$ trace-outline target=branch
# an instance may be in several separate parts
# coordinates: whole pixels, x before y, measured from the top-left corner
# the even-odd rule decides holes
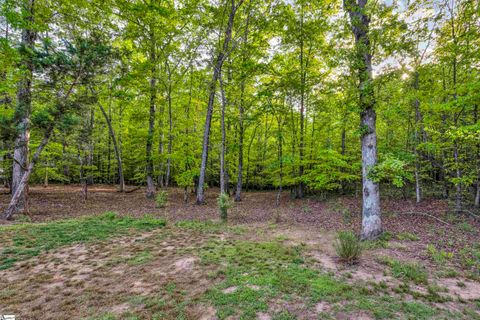
[[[399,214],[410,215],[421,215],[429,217],[434,219],[446,225],[451,226],[449,223],[434,216],[427,213],[419,212],[404,212],[406,213],[401,213]]]

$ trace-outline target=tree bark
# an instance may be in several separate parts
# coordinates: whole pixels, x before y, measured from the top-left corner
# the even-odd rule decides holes
[[[165,179],[165,187],[168,187],[170,178],[171,164],[172,143],[173,143],[172,129],[173,125],[172,116],[172,100],[171,95],[172,93],[171,74],[170,68],[168,63],[166,63],[167,70],[168,76],[167,99],[168,103],[169,130],[168,131],[168,145],[167,150],[168,154],[167,157],[167,163]]]
[[[204,187],[206,175],[206,170],[208,158],[208,151],[210,134],[210,130],[213,111],[213,107],[215,98],[216,84],[224,62],[231,39],[234,20],[236,12],[243,2],[243,0],[240,0],[236,6],[235,4],[235,0],[231,0],[231,9],[227,27],[225,31],[225,35],[222,49],[219,52],[214,66],[212,79],[209,90],[209,98],[206,116],[203,140],[202,149],[202,157],[197,191],[196,204],[205,204]]]
[[[94,159],[94,140],[93,133],[95,117],[94,109],[92,108],[91,107],[90,114],[90,119],[88,133],[89,137],[88,154],[87,161],[88,171],[87,169],[88,174],[86,178],[86,183],[90,185],[92,185],[94,181],[93,180],[92,168]]]
[[[362,216],[362,224],[361,239],[376,239],[382,232],[379,186],[369,176],[369,172],[377,163],[376,119],[372,72],[371,52],[369,36],[369,18],[364,11],[368,0],[344,0],[344,5],[350,17],[352,31],[355,38],[356,56],[355,65],[357,69],[359,81],[359,86],[360,126],[362,134],[361,140],[362,160],[363,205]]]
[[[297,195],[296,193],[297,198],[304,198],[304,184],[302,180],[304,172],[304,163],[303,165],[304,157],[304,136],[305,132],[304,128],[305,116],[305,92],[306,72],[304,64],[304,44],[303,33],[304,17],[304,13],[303,2],[301,8],[301,15],[300,26],[301,30],[300,39],[300,70],[301,74],[300,85],[300,132],[299,155],[299,168],[298,175],[300,180],[298,184]]]
[[[415,114],[414,142],[413,144],[415,159],[415,180],[416,202],[420,204],[421,198],[421,194],[420,165],[420,155],[418,151],[418,144],[420,143],[420,139],[419,135],[423,135],[423,131],[422,118],[420,108],[420,102],[418,98],[419,97],[415,97],[413,102]],[[419,87],[419,74],[416,70],[414,74],[413,88],[415,92],[415,95],[417,95]],[[418,126],[422,126],[421,130]]]
[[[28,159],[29,151],[28,146],[30,138],[30,125],[32,92],[32,83],[34,67],[32,56],[32,52],[34,48],[35,40],[37,35],[35,31],[30,28],[34,21],[34,12],[35,0],[28,0],[24,2],[24,9],[27,14],[25,19],[26,27],[22,30],[21,39],[21,63],[23,71],[22,77],[18,84],[17,97],[17,104],[15,117],[18,122],[18,134],[15,140],[15,145],[14,149],[12,173],[12,195],[14,195],[18,189],[25,189],[24,200],[28,197],[26,189],[21,186],[22,177],[26,174],[28,165]],[[17,201],[18,209],[22,209],[26,203],[22,201],[20,196],[19,201]]]
[[[123,171],[122,161],[120,152],[115,134],[115,132],[111,123],[111,121],[102,105],[98,103],[100,109],[107,123],[107,124],[112,141],[117,162],[119,179],[119,191],[124,193],[125,185]]]
[[[226,140],[225,117],[225,111],[227,103],[223,79],[222,78],[222,74],[220,71],[219,77],[221,96],[222,100],[221,117],[221,139],[220,162],[220,192],[221,194],[225,193],[225,184],[226,180],[225,169],[225,148]]]
[[[46,130],[43,138],[37,149],[17,186],[17,188],[13,194],[10,203],[8,207],[4,213],[1,218],[8,220],[15,213],[18,203],[21,199],[25,189],[27,188],[29,178],[33,170],[35,165],[39,158],[41,153],[46,145],[48,144],[49,139],[58,119],[62,114],[62,112],[58,112],[55,117]]]
[[[146,183],[147,181],[146,196],[148,198],[153,198],[155,194],[155,187],[153,177],[153,160],[152,153],[153,137],[155,122],[155,116],[156,90],[157,73],[156,64],[157,61],[156,56],[156,49],[155,40],[153,32],[152,32],[150,37],[151,45],[149,57],[151,65],[150,92],[149,115],[149,124],[146,147]]]

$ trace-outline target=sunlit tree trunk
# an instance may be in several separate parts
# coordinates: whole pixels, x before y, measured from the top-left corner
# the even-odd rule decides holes
[[[364,11],[368,0],[344,0],[344,5],[350,17],[352,31],[354,35],[355,39],[356,54],[355,65],[357,69],[359,80],[359,106],[361,111],[360,116],[362,163],[363,201],[361,239],[376,239],[382,232],[379,185],[369,177],[369,172],[377,163],[376,119],[374,92],[372,80],[372,60],[369,36],[368,37],[370,19]]]

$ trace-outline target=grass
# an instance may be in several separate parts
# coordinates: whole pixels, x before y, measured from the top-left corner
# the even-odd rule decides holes
[[[402,241],[407,241],[405,240],[412,241],[418,241],[419,239],[420,238],[416,235],[412,233],[408,232],[402,232],[395,235],[395,237],[396,239]]]
[[[312,310],[317,302],[324,301],[332,306],[332,312],[341,310],[354,314],[361,309],[379,319],[405,318],[412,319],[431,319],[449,312],[440,310],[417,301],[405,301],[382,293],[363,284],[349,284],[337,278],[332,273],[325,273],[309,267],[302,257],[303,246],[287,247],[278,242],[224,241],[212,241],[200,250],[200,256],[203,264],[222,266],[211,277],[221,281],[217,285],[207,291],[203,301],[214,305],[221,320],[231,317],[242,319],[255,319],[259,312],[268,312],[272,301],[288,302],[303,305],[308,309]],[[397,276],[408,278],[421,283],[426,282],[426,273],[415,266],[398,262],[392,262],[392,270]],[[294,315],[287,313],[272,314],[272,319],[295,319]]]
[[[141,218],[135,218],[127,216],[120,216],[112,212],[108,212],[102,215],[85,217],[75,219],[61,220],[44,223],[29,223],[0,227],[0,240],[3,246],[0,255],[0,270],[11,268],[16,262],[28,259],[39,255],[40,253],[63,246],[75,243],[87,242],[106,239],[110,237],[129,234],[133,230],[145,231],[157,228],[164,227],[166,224],[165,220],[159,219],[149,216],[145,216]]]
[[[209,239],[190,247],[188,253],[200,257],[200,267],[206,269],[204,276],[210,278],[211,283],[206,292],[193,296],[189,294],[189,285],[173,277],[152,291],[144,294],[131,293],[117,297],[115,304],[125,302],[131,307],[121,315],[110,313],[103,307],[93,319],[189,319],[189,308],[201,304],[215,307],[217,318],[256,319],[259,312],[268,313],[272,319],[283,320],[296,319],[297,312],[307,312],[306,319],[315,313],[316,303],[323,302],[329,306],[318,318],[333,319],[340,316],[353,319],[360,314],[366,314],[377,319],[461,319],[464,315],[436,308],[433,303],[445,301],[438,293],[443,289],[433,283],[428,286],[428,295],[413,297],[419,300],[406,300],[404,294],[410,294],[409,283],[428,285],[427,270],[418,264],[402,262],[386,257],[382,260],[393,276],[405,280],[403,287],[396,291],[386,283],[374,284],[360,282],[356,283],[331,273],[326,273],[304,257],[305,245],[289,246],[285,244],[286,238],[281,236],[267,242],[237,240],[245,237],[219,237],[213,234],[230,232],[241,233],[246,229],[213,222],[182,221],[160,233],[176,232],[183,236],[201,232],[201,238]],[[0,237],[8,248],[18,250],[34,249],[40,252],[77,242],[92,242],[137,231],[144,231],[165,226],[165,221],[149,217],[140,218],[122,217],[110,213],[100,216],[60,221],[41,224],[26,224],[0,228]],[[135,247],[134,254],[122,258],[127,267],[147,264],[156,259],[156,252],[150,236],[145,243]],[[10,255],[18,261],[29,257]],[[287,310],[286,305],[297,306],[296,310]],[[0,298],[11,293],[0,290]],[[7,256],[2,253],[2,264]]]
[[[408,262],[404,262],[388,257],[381,257],[380,262],[390,267],[392,275],[397,278],[412,282],[418,284],[428,284],[428,273],[424,267],[417,263]]]
[[[223,223],[214,222],[210,220],[205,221],[185,220],[184,221],[180,221],[175,224],[175,226],[181,228],[200,232],[205,233],[213,233],[215,234],[225,232],[231,232],[235,234],[242,234],[245,232],[245,228],[241,226],[228,226]]]
[[[334,244],[334,248],[337,254],[342,261],[348,264],[353,264],[357,263],[361,255],[362,251],[362,245],[359,238],[351,231],[342,231],[337,234],[337,238]]]

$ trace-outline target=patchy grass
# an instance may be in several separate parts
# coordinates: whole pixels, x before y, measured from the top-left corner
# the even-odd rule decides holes
[[[177,227],[185,229],[197,231],[207,233],[221,233],[225,231],[229,231],[235,234],[241,234],[245,232],[245,228],[241,226],[229,226],[224,223],[211,221],[211,220],[204,221],[187,220],[183,221],[180,221],[175,224]]]
[[[106,239],[114,236],[130,234],[131,229],[145,231],[166,226],[165,220],[159,219],[149,216],[145,216],[141,218],[135,218],[127,216],[119,216],[111,211],[102,215],[86,217],[75,219],[61,220],[45,223],[36,224],[30,223],[19,224],[10,226],[0,227],[0,240],[2,244],[2,250],[0,253],[0,270],[10,268],[18,261],[25,260],[38,255],[43,252],[63,246],[75,243]]]
[[[271,305],[272,301],[288,301],[293,304],[304,305],[308,310],[313,310],[316,303],[323,302],[333,306],[332,310],[323,315],[336,317],[336,312],[366,312],[379,319],[403,318],[414,319],[427,319],[448,313],[427,305],[421,302],[408,301],[383,295],[363,285],[349,284],[337,278],[332,274],[313,269],[302,259],[303,246],[287,247],[277,242],[221,241],[212,241],[200,250],[201,261],[205,264],[224,265],[211,277],[222,280],[219,284],[210,289],[205,296],[205,300],[216,307],[217,315],[221,320],[232,316],[241,319],[255,319],[259,312],[272,314]],[[409,265],[394,263],[392,268],[396,274],[411,278],[418,282],[426,282],[425,274],[418,271]],[[273,319],[295,319],[294,314],[284,312],[273,315]]]
[[[390,282],[374,283],[327,272],[311,259],[312,244],[289,245],[289,238],[273,233],[269,236],[269,229],[263,227],[262,242],[256,234],[260,229],[230,226],[224,223],[188,221],[178,222],[175,226],[151,232],[145,237],[138,237],[138,232],[129,239],[125,237],[120,241],[108,238],[118,235],[128,235],[134,231],[144,231],[165,226],[165,221],[149,217],[141,218],[121,217],[110,213],[102,216],[35,225],[31,224],[2,228],[0,234],[8,247],[13,247],[19,229],[24,239],[19,248],[31,248],[43,251],[79,242],[87,242],[85,257],[74,255],[59,256],[58,265],[72,264],[75,270],[53,266],[12,283],[0,291],[0,297],[10,297],[7,303],[34,317],[51,310],[71,317],[75,314],[85,319],[198,319],[205,315],[209,318],[257,319],[263,316],[278,320],[303,319],[350,319],[365,318],[388,319],[470,319],[477,314],[474,305],[450,300],[458,306],[472,307],[463,313],[444,310],[449,306],[436,305],[447,301],[440,293],[445,292],[442,283],[428,282],[426,269],[416,264],[408,263],[386,257],[382,261],[393,276],[405,280],[398,289]],[[5,278],[18,272],[29,274],[35,267],[28,261],[25,270],[13,269],[3,271]],[[32,261],[47,265],[50,253]],[[412,283],[418,284],[427,291],[414,295],[416,288]],[[72,297],[81,297],[82,303],[76,304]],[[455,286],[469,287],[469,282],[459,283]],[[41,228],[29,233],[26,228]],[[68,299],[69,306],[62,304]],[[386,242],[392,237],[387,235]]]
[[[408,232],[403,232],[396,234],[395,237],[397,240],[404,241],[418,241],[420,238],[416,235],[412,233]]]
[[[392,275],[397,278],[412,282],[416,284],[428,284],[428,274],[426,268],[421,265],[417,263],[408,262],[404,262],[388,257],[381,257],[380,262],[390,267]]]

